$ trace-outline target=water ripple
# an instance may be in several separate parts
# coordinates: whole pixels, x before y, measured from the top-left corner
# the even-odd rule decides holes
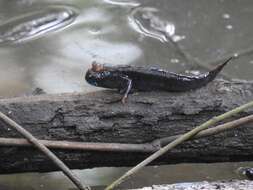
[[[72,7],[60,6],[54,6],[50,7],[47,7],[41,10],[39,10],[13,18],[0,25],[0,45],[4,45],[9,44],[18,43],[35,38],[40,37],[50,32],[58,30],[63,28],[67,26],[72,23],[75,19],[77,15],[77,11]]]
[[[138,32],[146,36],[160,40],[162,42],[166,42],[171,40],[169,38],[176,42],[181,40],[185,38],[185,36],[180,36],[175,34],[176,30],[176,28],[173,22],[170,22],[161,18],[158,16],[159,10],[155,8],[151,7],[138,7],[134,9],[133,9],[129,17],[129,23],[132,28]]]
[[[121,1],[117,0],[104,0],[104,2],[115,5],[124,6],[131,6],[135,7],[140,5],[141,4],[135,1],[123,0],[125,1],[119,0]]]

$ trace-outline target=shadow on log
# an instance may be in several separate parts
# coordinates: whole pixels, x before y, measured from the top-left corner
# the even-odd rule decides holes
[[[253,100],[253,82],[248,82],[216,80],[205,87],[194,91],[183,93],[153,92],[132,94],[124,106],[120,101],[122,96],[112,91],[102,91],[86,94],[72,94],[44,95],[6,99],[0,99],[0,110],[32,133],[37,139],[52,140],[81,141],[86,142],[129,143],[145,143],[150,142],[156,139],[184,133],[214,116],[218,115]],[[154,162],[156,164],[170,164],[186,162],[213,162],[236,161],[244,161],[253,160],[253,131],[252,124],[248,124],[235,130],[228,131],[211,137],[196,140],[185,143]],[[148,154],[142,153],[103,152],[89,151],[85,152],[69,150],[54,150],[59,157],[71,168],[87,168],[107,166],[127,166],[134,165],[148,156]],[[36,171],[52,171],[57,169],[46,157],[33,148],[23,147],[0,147],[1,154],[0,161],[0,173],[6,173]],[[0,137],[20,137],[16,132],[9,129],[5,124],[0,122]],[[234,117],[233,119],[248,115],[253,113],[253,108]]]

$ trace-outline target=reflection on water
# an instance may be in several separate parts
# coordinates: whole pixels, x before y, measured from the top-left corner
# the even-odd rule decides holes
[[[37,87],[43,88],[45,92],[51,93],[80,91],[85,92],[98,90],[84,82],[84,73],[90,67],[90,63],[95,60],[99,62],[113,64],[131,64],[161,67],[176,72],[180,72],[191,69],[195,59],[201,60],[203,54],[194,54],[195,50],[201,46],[201,52],[204,48],[209,48],[210,44],[206,43],[207,32],[199,31],[197,25],[201,20],[203,12],[197,14],[193,17],[195,8],[192,4],[176,3],[172,5],[170,1],[132,1],[71,1],[72,5],[65,6],[59,5],[55,2],[39,1],[33,0],[27,4],[23,1],[18,3],[1,3],[0,10],[0,36],[2,41],[6,42],[19,41],[32,38],[31,40],[11,46],[1,46],[0,51],[1,60],[0,71],[0,96],[5,97],[29,94]],[[225,67],[225,72],[229,72],[240,78],[250,78],[252,64],[245,62],[245,67],[236,68],[240,61],[234,60],[230,67]],[[213,57],[207,62],[214,62],[218,56],[214,52],[219,51],[219,55],[225,57],[229,55],[225,50],[215,48],[207,50]],[[235,13],[227,11],[221,15],[226,25],[231,24]],[[225,44],[223,40],[216,41],[215,47],[221,47]],[[210,14],[209,24],[215,23]],[[55,30],[67,25],[70,26],[61,30]],[[216,8],[216,2],[210,5],[210,7]],[[194,59],[188,60],[185,53]],[[233,40],[234,31],[229,34]],[[192,42],[199,42],[192,48]],[[19,11],[15,15],[14,11],[17,7]],[[79,12],[74,11],[73,7],[77,7]],[[217,27],[218,31],[224,28],[223,24],[221,29]],[[240,5],[247,7],[247,3]],[[34,36],[41,37],[34,40]],[[179,9],[188,9],[183,12]],[[167,42],[172,39],[173,43]],[[185,19],[190,23],[185,23]],[[243,14],[252,14],[246,12]],[[195,38],[193,35],[198,34]]]
[[[201,68],[193,66],[196,60],[204,64],[214,63],[218,60],[237,54],[237,58],[223,70],[234,77],[244,79],[253,79],[252,74],[253,67],[252,26],[251,22],[253,5],[252,0],[236,1],[205,0],[197,2],[193,0],[161,0],[157,1],[151,0],[73,0],[69,1],[63,0],[16,0],[8,1],[0,0],[0,97],[20,96],[31,93],[36,87],[41,88],[48,93],[73,92],[86,92],[98,90],[84,82],[84,73],[89,68],[92,61],[96,61],[115,65],[120,64],[134,64],[140,66],[152,66],[159,67],[176,72],[198,73]],[[234,172],[236,168],[249,163],[227,163],[229,164],[208,165],[204,164],[196,165],[178,165],[162,167],[149,167],[138,174],[134,179],[122,185],[131,187],[162,183],[171,183],[183,181],[207,180],[238,178],[238,175]],[[0,183],[12,189],[67,189],[73,187],[60,173],[51,173],[49,174],[28,174],[0,176]],[[94,186],[98,186],[107,184],[122,173],[126,169],[107,169],[86,170],[78,172],[86,182]],[[12,45],[8,45],[14,42],[21,42]]]
[[[249,39],[251,34],[250,19],[252,12],[245,10],[253,4],[247,0],[239,5],[245,9],[240,9],[240,16],[237,10],[227,1],[222,3],[217,0],[210,2],[200,3],[196,7],[192,1],[183,2],[179,1],[175,2],[165,0],[153,1],[148,0],[144,1],[139,0],[129,1],[112,0],[82,1],[75,0],[69,1],[67,7],[65,0],[59,1],[17,1],[0,1],[0,37],[2,45],[0,49],[1,62],[0,67],[0,97],[18,96],[31,93],[36,87],[43,88],[46,93],[70,92],[77,91],[87,92],[97,90],[84,82],[84,73],[89,68],[92,61],[113,64],[135,64],[139,66],[156,66],[176,72],[182,72],[193,69],[201,69],[197,67],[192,68],[196,61],[205,64],[211,63],[238,53],[240,58],[233,61],[224,71],[237,78],[252,79],[252,72],[253,67],[251,58],[252,44]],[[7,46],[2,43],[22,41],[23,43]],[[229,30],[225,27],[230,25],[234,28]],[[77,11],[71,7],[78,7]],[[244,64],[240,64],[242,59]]]
[[[244,163],[227,163],[205,164],[184,164],[160,166],[149,166],[139,172],[122,184],[121,183],[120,188],[134,188],[146,186],[150,186],[154,184],[167,184],[185,182],[190,182],[207,180],[208,181],[238,179],[244,179],[246,178],[238,173],[238,168],[249,166],[253,166],[253,163],[246,162]],[[43,189],[48,190],[53,190],[57,189],[66,190],[73,189],[73,185],[71,183],[62,173],[56,172],[45,173],[44,174],[34,173],[10,175],[4,175],[0,176],[0,184],[4,184],[12,190],[39,190]],[[96,168],[98,169],[75,170],[78,176],[87,184],[93,187],[92,189],[103,189],[98,187],[102,187],[107,185],[125,172],[126,172],[128,168]]]
[[[45,7],[44,10],[39,10],[25,14],[26,15],[21,15],[15,18],[12,18],[0,25],[0,45],[7,45],[12,43],[16,43],[36,37],[40,35],[45,35],[45,33],[54,31],[54,30],[62,28],[73,22],[76,16],[76,12],[72,8],[68,7]]]
[[[127,6],[131,6],[135,7],[140,5],[140,3],[136,1],[130,0],[104,0],[104,2],[115,5]]]
[[[129,21],[131,26],[138,32],[144,35],[145,36],[158,39],[162,42],[166,42],[171,41],[167,38],[172,38],[173,41],[177,42],[183,39],[185,39],[185,36],[180,36],[175,34],[175,26],[173,23],[163,19],[156,15],[159,11],[158,9],[151,7],[139,7],[137,8],[132,10],[132,11],[129,17]]]
[[[133,44],[127,43],[119,43],[115,44],[102,41],[94,39],[82,39],[83,44],[77,41],[75,47],[70,46],[66,45],[66,47],[58,51],[58,54],[65,56],[63,57],[51,57],[49,63],[42,65],[40,65],[38,69],[34,69],[35,74],[34,83],[48,93],[70,92],[77,91],[87,91],[98,90],[88,85],[88,84],[84,86],[84,71],[88,69],[91,65],[89,61],[94,59],[99,62],[104,62],[117,65],[118,64],[126,64],[137,59],[141,54],[140,49]],[[75,63],[71,64],[65,58],[68,57],[73,57],[73,59],[77,60]],[[62,44],[68,44],[68,39],[66,42],[63,38],[61,41]],[[131,57],[128,55],[131,54]]]

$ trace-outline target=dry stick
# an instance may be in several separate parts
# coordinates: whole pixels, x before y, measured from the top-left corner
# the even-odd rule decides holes
[[[81,182],[74,173],[72,173],[70,169],[55,155],[45,146],[38,141],[35,137],[21,126],[11,119],[1,112],[0,113],[0,118],[7,124],[11,127],[13,128],[21,134],[31,143],[47,156],[50,159],[56,164],[71,181],[81,190],[90,190],[90,187],[83,187],[82,183]]]
[[[138,171],[151,162],[165,153],[169,150],[175,147],[185,141],[189,139],[193,136],[197,134],[199,132],[218,122],[230,117],[238,113],[239,113],[248,108],[253,107],[253,101],[250,102],[234,109],[221,115],[212,118],[201,125],[186,133],[167,145],[159,150],[134,167],[128,171],[122,176],[108,186],[107,186],[105,190],[110,190],[122,183],[127,177],[129,177]]]
[[[168,137],[165,138],[157,139],[150,143],[136,144],[111,143],[105,143],[83,142],[64,141],[42,140],[37,140],[41,143],[47,147],[50,148],[69,150],[98,151],[103,151],[113,152],[111,151],[120,152],[143,152],[145,153],[158,151],[161,147],[181,136],[182,135],[176,135]],[[253,122],[253,115],[243,117],[239,119],[208,129],[202,131],[189,140],[206,137],[231,129],[238,127],[249,122]],[[0,137],[0,146],[20,146],[24,147],[27,146],[32,146],[30,142],[25,139],[17,138],[6,138]]]
[[[201,131],[190,139],[189,140],[201,138],[206,137],[217,134],[226,130],[232,129],[233,128],[238,127],[249,122],[252,122],[253,120],[253,115],[248,115],[250,116],[243,117],[239,119],[229,122],[222,124],[212,128]],[[176,139],[180,137],[182,135],[174,135],[176,136],[172,136],[159,139],[153,141],[153,145],[154,144],[161,147],[166,145]]]
[[[83,142],[63,141],[43,140],[39,140],[39,142],[49,148],[54,148],[68,150],[75,150],[96,151],[103,151],[113,152],[111,151],[120,152],[144,152],[144,153],[157,151],[161,147],[156,147],[152,144],[133,144],[113,143],[101,143]],[[31,145],[26,139],[14,138],[0,138],[0,146],[31,146]]]

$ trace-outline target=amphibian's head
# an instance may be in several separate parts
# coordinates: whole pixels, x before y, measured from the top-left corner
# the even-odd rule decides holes
[[[88,83],[95,86],[100,86],[99,83],[99,81],[103,80],[104,65],[103,64],[99,64],[99,63],[94,62],[93,61],[92,66],[86,73],[85,78]]]
[[[94,62],[92,63],[92,67],[93,68],[89,69],[95,72],[101,72],[105,70],[106,70],[103,64],[99,64],[99,63]]]
[[[115,78],[114,74],[107,68],[102,64],[101,64],[94,62],[93,61],[92,66],[86,73],[85,78],[88,83],[94,86],[108,88],[118,88],[119,83],[118,82]]]

